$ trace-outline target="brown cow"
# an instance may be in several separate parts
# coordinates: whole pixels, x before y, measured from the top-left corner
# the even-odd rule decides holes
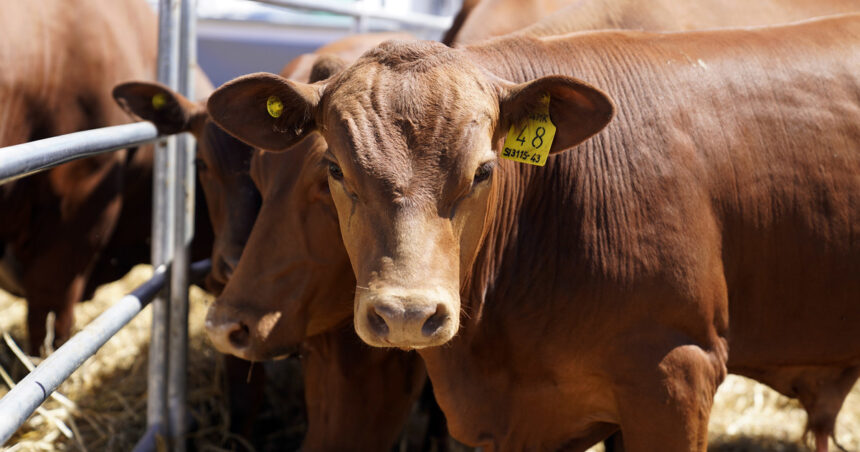
[[[253,149],[229,135],[209,120],[204,101],[192,102],[159,83],[138,81],[119,84],[113,90],[113,96],[122,107],[131,114],[154,123],[162,135],[190,131],[197,140],[196,165],[200,189],[205,196],[205,203],[198,202],[196,213],[208,212],[208,217],[194,224],[211,222],[214,234],[210,248],[212,268],[206,280],[207,290],[214,294],[220,294],[241,253],[260,205],[260,197],[248,174]],[[261,366],[251,371],[251,363],[228,355],[225,366],[230,404],[231,431],[250,438],[257,412],[262,404],[266,379],[264,370]],[[211,92],[211,83],[201,74],[197,81],[198,93]],[[151,193],[151,156],[147,161],[149,165],[145,179]],[[151,202],[142,201],[141,205],[149,206]]]
[[[76,131],[128,122],[127,116],[115,106],[110,96],[110,88],[119,80],[152,76],[155,65],[155,20],[144,1],[85,0],[73,4],[61,2],[39,3],[5,0],[0,3],[0,65],[3,69],[0,79],[0,147]],[[68,338],[73,322],[73,305],[82,298],[98,257],[113,234],[121,207],[127,153],[122,151],[64,164],[49,171],[0,186],[0,247],[7,278],[0,278],[3,287],[28,299],[29,350],[36,354],[47,333],[45,321],[49,311],[56,314],[54,343],[59,344]]]
[[[290,354],[300,347],[305,380],[308,429],[303,445],[304,450],[385,450],[394,442],[425,379],[423,364],[417,355],[369,349],[355,335],[353,329],[342,321],[308,335],[300,335],[278,354]],[[200,173],[216,230],[216,242],[213,251],[214,266],[212,275],[218,294],[231,277],[260,206],[260,195],[247,173],[252,150],[222,131],[209,120],[203,103],[193,103],[158,83],[132,82],[117,86],[114,94],[129,111],[142,118],[154,122],[162,133],[189,131],[198,137],[198,161],[206,169]],[[394,33],[382,33],[355,36],[336,41],[319,49],[316,54],[303,55],[289,63],[281,73],[297,80],[319,80],[342,68],[342,59],[327,57],[335,54],[343,58],[353,60],[366,50],[388,39],[408,39],[409,35]],[[254,157],[254,173],[269,208],[282,200],[279,193],[268,189],[266,179],[276,175],[288,179],[290,174],[297,174],[303,164],[296,165],[295,156],[268,154]],[[321,156],[325,144],[320,138],[305,140],[307,146],[294,154],[304,156],[307,151]],[[272,298],[276,300],[294,286],[279,285],[246,288],[250,291],[273,287]],[[309,188],[309,193],[318,188],[325,188],[321,195],[331,201],[324,181]],[[254,370],[252,385],[258,387],[263,384],[261,371]],[[349,290],[354,286],[354,278],[347,278],[339,288]],[[317,223],[332,223],[337,236],[335,214],[332,204],[329,211],[332,220]],[[155,110],[151,99],[159,95],[164,104]],[[247,373],[236,367],[230,372],[242,380]],[[340,305],[349,307],[348,296],[338,299]],[[283,240],[300,242],[294,235]],[[244,392],[238,392],[238,398],[250,396]],[[321,262],[320,271],[327,270]]]
[[[851,15],[771,28],[664,34],[597,32],[542,39],[515,37],[457,51],[432,43],[386,43],[328,82],[306,85],[263,74],[243,77],[220,88],[209,98],[209,112],[222,127],[260,148],[283,151],[318,128],[328,143],[329,182],[357,282],[355,325],[360,336],[372,345],[420,349],[454,434],[468,443],[503,449],[581,449],[621,428],[627,450],[705,450],[708,414],[714,393],[727,370],[759,378],[801,399],[813,377],[829,389],[856,376],[860,362],[860,279],[860,245],[853,240],[860,217],[856,197],[860,190],[860,16]],[[515,154],[502,144],[511,127],[543,113],[558,127],[553,140],[538,132],[526,138],[552,149],[544,169],[497,158],[500,153]],[[265,103],[272,95],[295,107],[276,119],[267,114]],[[817,407],[838,408],[844,394],[818,392]],[[780,387],[773,378],[794,373],[791,387]]]

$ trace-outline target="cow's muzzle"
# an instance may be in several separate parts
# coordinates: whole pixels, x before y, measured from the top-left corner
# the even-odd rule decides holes
[[[206,331],[212,343],[217,350],[226,354],[230,354],[249,361],[259,361],[273,358],[287,354],[291,351],[292,347],[280,347],[284,350],[276,350],[275,344],[267,340],[281,313],[273,312],[262,316],[255,322],[250,322],[239,315],[226,315],[213,307],[209,309],[205,324]]]
[[[354,319],[356,330],[361,339],[370,345],[380,347],[395,347],[403,349],[415,349],[441,345],[447,342],[456,334],[459,324],[459,298],[443,291],[431,290],[408,290],[389,289],[385,290],[362,291],[357,294],[356,310]]]

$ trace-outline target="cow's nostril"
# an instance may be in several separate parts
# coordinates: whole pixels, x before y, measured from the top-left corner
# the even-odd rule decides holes
[[[232,346],[238,349],[243,349],[248,347],[250,340],[250,334],[248,326],[243,323],[239,322],[233,328],[228,335],[228,338]]]
[[[375,308],[371,308],[368,312],[367,317],[368,323],[372,329],[375,334],[379,337],[383,337],[388,336],[389,328],[383,317],[377,312]]]
[[[222,257],[216,261],[216,268],[214,272],[216,277],[221,283],[225,284],[229,280],[233,273],[235,268],[234,262],[232,260]]]
[[[437,305],[436,311],[426,320],[422,326],[422,334],[426,337],[432,336],[440,329],[446,325],[450,317],[447,307],[441,303]]]

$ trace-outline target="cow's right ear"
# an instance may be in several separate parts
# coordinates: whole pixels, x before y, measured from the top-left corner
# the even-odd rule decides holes
[[[316,128],[315,118],[324,86],[320,84],[306,84],[294,82],[270,73],[256,73],[237,78],[223,85],[212,93],[208,102],[208,110],[211,118],[223,129],[235,137],[256,148],[276,152],[288,149]]]
[[[151,82],[136,81],[117,84],[113,90],[113,97],[125,111],[144,120],[152,122],[161,134],[172,134],[187,131],[191,131],[200,118],[205,118],[206,112],[204,106],[192,102],[162,84]]]
[[[551,121],[557,128],[549,153],[558,153],[574,147],[604,129],[614,116],[615,108],[613,101],[606,93],[580,80],[570,77],[558,75],[551,75],[520,84],[499,83],[500,91],[500,112],[499,123],[501,127],[496,131],[504,136],[512,125],[522,124],[525,119],[537,111],[546,111]],[[545,96],[549,96],[549,104],[544,107],[539,107]]]

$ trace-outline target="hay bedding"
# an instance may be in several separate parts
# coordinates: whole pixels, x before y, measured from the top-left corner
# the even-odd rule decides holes
[[[150,317],[148,308],[110,341],[66,381],[59,390],[70,402],[50,400],[44,404],[42,412],[33,415],[9,442],[6,451],[129,451],[144,432],[146,412],[146,379]],[[799,441],[805,421],[805,413],[797,402],[780,395],[765,386],[741,377],[729,376],[718,391],[710,423],[710,450],[723,452],[754,451],[806,451],[808,447]],[[197,428],[191,439],[194,449],[201,451],[227,450],[231,437],[227,428],[228,418],[227,400],[223,390],[223,364],[206,340],[203,325],[205,310],[212,297],[194,286],[191,295],[190,317],[189,392],[190,410]],[[294,450],[298,448],[305,428],[297,361],[284,361],[266,370],[277,376],[267,389],[267,405],[258,419],[254,445],[258,450]],[[93,300],[76,306],[77,326],[83,326],[118,299],[150,276],[152,268],[138,265],[123,280],[101,287]],[[860,451],[860,384],[848,397],[837,424],[837,439],[847,450]],[[23,301],[0,291],[0,332],[7,332],[20,344],[24,343],[24,320],[27,308]],[[0,340],[0,363],[17,382],[26,371],[7,345]],[[0,383],[0,397],[9,390],[4,384]],[[61,432],[62,425],[67,427],[70,438]]]

